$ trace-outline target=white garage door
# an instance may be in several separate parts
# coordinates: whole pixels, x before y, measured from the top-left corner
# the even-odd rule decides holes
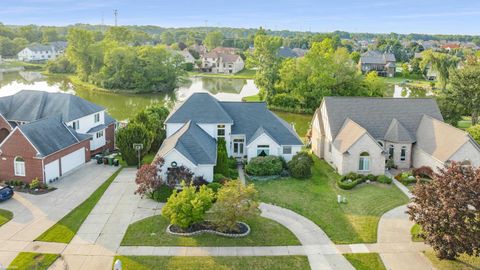
[[[60,177],[60,173],[59,160],[55,160],[55,161],[45,165],[45,179],[48,184],[50,181],[51,180]]]
[[[85,162],[85,150],[86,149],[82,148],[65,156],[61,158],[61,167],[62,175],[84,164]]]

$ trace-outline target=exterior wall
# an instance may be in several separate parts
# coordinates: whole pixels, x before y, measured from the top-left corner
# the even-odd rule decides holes
[[[41,181],[43,181],[43,170],[42,159],[36,157],[37,151],[24,136],[19,129],[15,129],[10,135],[0,146],[2,153],[0,157],[0,180],[20,180],[28,183],[37,178]],[[14,159],[19,156],[25,160],[25,176],[15,176],[14,169]]]
[[[469,141],[463,145],[450,159],[454,161],[456,161],[461,162],[466,160],[470,161],[472,166],[476,167],[480,167],[480,152],[478,148],[474,146],[472,142]]]
[[[443,168],[444,167],[444,163],[436,159],[419,148],[420,147],[415,146],[413,148],[413,167],[418,168],[418,167],[427,166],[431,167],[435,172],[439,172],[439,168]]]
[[[91,160],[90,149],[89,150],[90,145],[90,141],[89,140],[85,140],[76,144],[57,152],[50,155],[44,158],[44,165],[48,164],[55,161],[55,160],[59,160],[59,172],[60,178],[62,175],[62,165],[61,158],[78,150],[84,148],[85,150],[85,162],[89,162]],[[79,166],[81,165],[83,164],[79,164]],[[44,179],[47,180],[49,179]]]
[[[184,124],[185,123],[170,123],[166,124],[166,138],[170,137],[172,135],[181,128]]]
[[[408,144],[394,143],[386,141],[384,144],[384,148],[386,153],[388,154],[389,152],[390,145],[394,145],[394,153],[393,160],[395,165],[400,169],[407,169],[411,167],[412,165],[411,158],[412,160],[412,144]],[[401,162],[401,149],[404,145],[406,148],[406,153],[405,160]]]
[[[301,151],[302,147],[303,146],[297,145],[292,145],[292,153],[290,154],[283,154],[283,146],[288,146],[286,145],[281,145],[279,149],[279,155],[283,157],[286,161],[290,161],[292,159],[294,155]]]
[[[376,141],[369,136],[365,134],[354,144],[350,148],[348,151],[349,154],[344,154],[343,157],[342,165],[339,169],[338,172],[342,175],[352,172],[366,174],[383,175],[385,172],[385,157],[382,152],[382,149],[377,145]],[[361,152],[368,152],[370,156],[370,171],[359,171],[359,160]]]
[[[322,146],[324,143],[322,140],[323,135],[322,135],[320,127],[319,119],[318,118],[318,114],[314,114],[314,116],[312,122],[312,131],[310,140],[311,142],[311,148],[314,154],[319,157],[323,159],[323,150]]]
[[[165,162],[161,172],[163,179],[167,179],[167,168],[171,167],[171,163],[175,161],[177,164],[177,166],[184,166],[188,168],[197,176],[203,176],[207,181],[212,182],[213,180],[213,169],[214,165],[201,165],[197,166],[190,161],[174,149],[168,153],[163,157]]]
[[[263,134],[257,138],[248,145],[246,147],[247,159],[249,162],[251,158],[257,157],[257,146],[260,145],[269,145],[269,155],[273,155],[277,156],[282,153],[281,150],[280,145],[279,145],[267,135]]]
[[[100,115],[100,121],[95,123],[94,120],[94,116],[96,113],[85,116],[78,119],[73,120],[75,121],[66,122],[66,125],[72,127],[74,122],[78,120],[79,122],[79,127],[76,131],[79,133],[86,133],[92,128],[105,123],[105,119],[104,115],[105,111],[101,111],[97,113],[101,114]]]
[[[42,51],[33,51],[28,48],[24,49],[18,53],[18,59],[22,61],[43,61],[51,59],[55,59],[57,55],[54,50]]]

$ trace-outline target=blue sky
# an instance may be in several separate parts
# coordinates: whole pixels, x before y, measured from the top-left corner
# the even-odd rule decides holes
[[[285,29],[292,30],[326,32],[337,30],[356,32],[386,32],[409,33],[480,34],[480,1],[476,0],[331,0],[300,0],[294,1],[274,0],[233,0],[227,1],[211,0],[207,1],[143,0],[132,1],[106,0],[75,1],[67,0],[0,0],[0,22],[7,24],[21,24],[64,25],[76,23],[100,24],[103,16],[105,24],[113,24],[112,9],[119,9],[119,25],[155,25],[169,27],[203,26],[207,20],[207,26],[221,26],[255,28],[262,26],[270,29],[279,30]]]

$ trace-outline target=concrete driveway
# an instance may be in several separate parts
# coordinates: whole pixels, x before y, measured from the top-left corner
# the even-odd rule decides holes
[[[5,202],[0,203],[0,208],[8,210],[15,214],[12,220],[0,227],[0,265],[9,265],[12,259],[32,241],[49,228],[70,211],[81,203],[93,193],[102,183],[116,171],[118,167],[98,165],[94,162],[89,162],[73,172],[63,177],[59,182],[52,184],[58,190],[42,195],[34,195],[22,193],[16,193],[13,198]]]

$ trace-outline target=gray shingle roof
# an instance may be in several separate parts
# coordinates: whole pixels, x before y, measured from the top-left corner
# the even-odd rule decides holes
[[[302,142],[291,126],[291,125],[286,122],[267,109],[266,104],[262,102],[219,102],[227,112],[234,120],[234,124],[232,127],[232,134],[245,134],[247,144],[253,141],[258,135],[254,134],[259,130],[260,127],[280,145],[302,145]]]
[[[208,93],[196,93],[193,94],[171,113],[165,122],[166,123],[184,123],[191,121],[198,123],[233,123],[232,119],[216,99]]]
[[[277,53],[277,56],[287,58],[296,58],[300,56],[294,51],[292,49],[288,47],[282,47],[284,46],[280,47]]]
[[[361,55],[360,62],[364,64],[385,64],[388,62],[396,62],[395,55],[391,53],[382,53],[378,51],[367,51]]]
[[[443,122],[443,118],[435,100],[430,98],[404,98],[375,98],[353,97],[325,97],[324,100],[329,121],[332,138],[336,137],[346,119],[349,118],[363,127],[376,139],[383,140],[394,118],[398,120],[404,128],[413,139],[415,139],[416,130],[421,120],[423,115],[427,115]],[[400,130],[398,135],[404,140],[404,131]]]
[[[48,117],[59,115],[64,123],[104,110],[104,108],[74,95],[63,93],[50,93],[42,91],[26,90],[22,90],[14,95],[0,98],[0,113],[4,115],[8,120],[23,121],[29,122]]]
[[[410,134],[408,130],[395,118],[393,118],[391,123],[386,133],[385,134],[384,139],[387,141],[401,143],[411,143],[415,142],[414,135]]]
[[[217,149],[216,140],[208,134],[196,124],[189,120],[185,125],[182,126],[179,130],[169,137],[165,139],[156,156],[164,156],[173,149],[175,149],[196,165],[201,164],[216,164],[217,154]]]
[[[40,153],[39,154],[44,157],[77,143],[91,137],[84,134],[78,134],[61,122],[58,117],[48,117],[43,119],[26,124],[18,126],[21,131]]]

